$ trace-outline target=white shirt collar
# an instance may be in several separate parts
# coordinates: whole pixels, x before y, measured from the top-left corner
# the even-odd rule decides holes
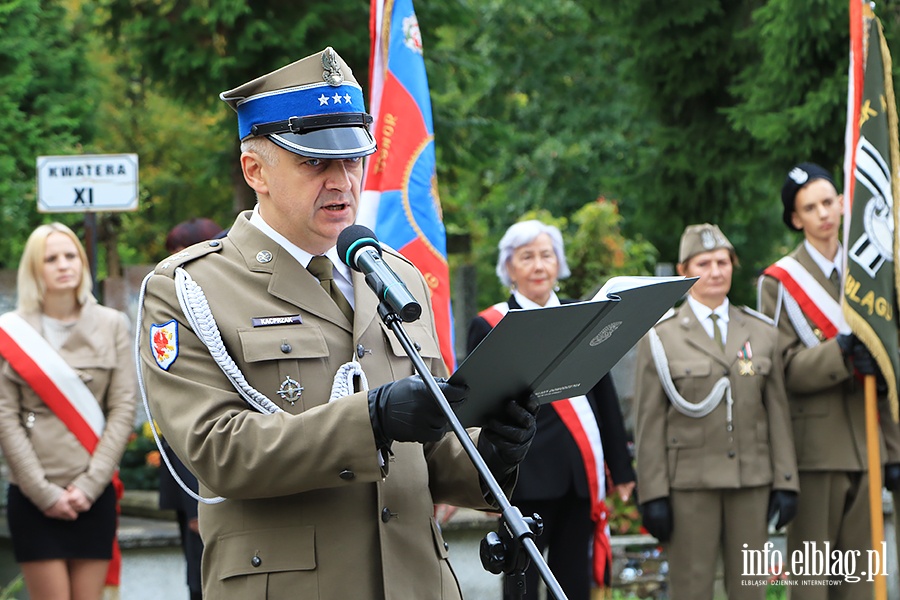
[[[267,224],[259,212],[259,205],[257,204],[254,208],[249,221],[267,236],[283,248],[305,268],[306,268],[314,255],[300,248],[294,244]],[[346,282],[352,282],[351,269],[340,260],[336,247],[336,245],[328,250],[325,254],[333,263],[337,272],[344,278]]]
[[[728,320],[729,301],[727,297],[725,299],[722,304],[714,309],[709,308],[692,297],[688,294],[687,299],[689,305],[700,322],[703,323],[705,319],[708,319],[713,312],[724,322],[727,323],[729,319]]]
[[[807,251],[815,263],[819,266],[826,278],[831,276],[832,271],[836,270],[840,279],[842,272],[842,258],[843,256],[842,247],[839,242],[838,250],[833,261],[828,259],[821,254],[808,240],[804,240],[804,246]]]
[[[513,295],[518,304],[524,309],[531,309],[558,306],[561,304],[559,299],[553,290],[546,304],[542,306],[534,302],[527,298],[518,291],[514,291]]]

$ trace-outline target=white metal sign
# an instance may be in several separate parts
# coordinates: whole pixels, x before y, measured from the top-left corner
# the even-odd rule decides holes
[[[37,200],[39,212],[80,212],[135,211],[138,206],[138,154],[109,154],[97,155],[42,156],[37,158]]]

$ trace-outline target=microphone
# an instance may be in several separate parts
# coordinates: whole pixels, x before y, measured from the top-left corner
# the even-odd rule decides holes
[[[409,291],[403,282],[382,259],[382,248],[374,233],[366,227],[359,225],[351,225],[340,233],[337,242],[337,248],[340,259],[352,269],[365,274],[367,284],[385,304],[405,322],[413,322],[420,317],[422,310],[420,305]]]

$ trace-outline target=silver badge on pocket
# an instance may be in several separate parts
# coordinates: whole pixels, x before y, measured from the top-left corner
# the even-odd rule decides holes
[[[289,402],[292,407],[300,397],[304,388],[296,381],[287,376],[281,384],[277,393],[282,399]]]

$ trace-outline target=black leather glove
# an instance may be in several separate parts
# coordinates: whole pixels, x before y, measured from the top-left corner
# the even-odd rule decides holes
[[[491,419],[482,427],[477,446],[478,450],[494,477],[500,481],[510,474],[524,458],[530,446],[537,429],[535,417],[540,406],[536,398],[530,397],[508,401],[501,415]]]
[[[883,487],[892,492],[900,491],[900,463],[887,463],[884,467]]]
[[[864,375],[875,375],[881,373],[874,358],[871,354],[868,349],[860,340],[856,339],[852,352],[852,361],[855,369],[860,373]]]
[[[404,442],[430,442],[439,440],[447,430],[449,423],[438,402],[431,394],[420,376],[416,375],[385,384],[368,392],[369,412],[377,448],[388,448],[393,441]],[[452,407],[465,400],[466,388],[449,384],[438,378],[437,384]]]
[[[883,395],[887,393],[887,385],[879,367],[876,361],[866,346],[857,338],[853,335],[854,343],[851,352],[851,360],[855,371],[862,375],[875,375],[876,379],[876,390],[879,395]]]
[[[879,393],[886,391],[886,386],[877,363],[865,345],[853,334],[837,334],[836,340],[845,359],[851,363],[855,371],[863,375],[876,375],[877,383],[879,389]]]
[[[853,349],[858,340],[854,334],[838,334],[835,338],[841,352],[845,359],[849,359],[852,357]]]
[[[655,537],[659,542],[664,543],[669,542],[673,528],[671,507],[668,497],[663,497],[646,502],[640,505],[640,510],[642,519],[642,523],[649,533]]]
[[[777,513],[778,518],[775,524],[775,529],[780,529],[793,520],[797,513],[798,503],[798,496],[796,492],[785,490],[771,490],[768,507],[767,520],[771,521]]]

